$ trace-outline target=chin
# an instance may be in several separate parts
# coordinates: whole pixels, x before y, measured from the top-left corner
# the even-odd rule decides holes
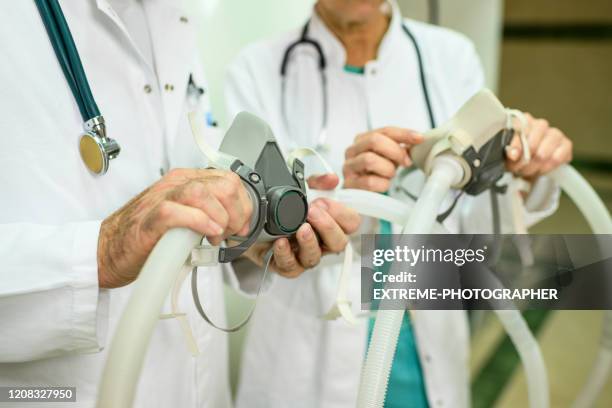
[[[331,11],[338,16],[341,16],[343,20],[358,23],[366,21],[379,13],[381,5],[386,1],[383,0],[318,0],[327,10]]]

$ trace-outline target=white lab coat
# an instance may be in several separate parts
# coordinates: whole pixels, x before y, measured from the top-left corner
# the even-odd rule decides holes
[[[113,290],[98,289],[96,251],[101,220],[160,178],[160,170],[206,163],[199,159],[187,124],[187,110],[199,109],[204,114],[209,108],[206,94],[198,101],[188,96],[188,75],[192,74],[197,85],[207,87],[197,63],[195,29],[173,0],[144,1],[144,11],[150,28],[155,67],[151,66],[108,1],[61,1],[96,100],[106,120],[108,134],[119,141],[122,151],[105,176],[97,177],[90,174],[80,159],[77,142],[82,130],[82,120],[33,1],[2,2],[0,6],[0,112],[0,260],[0,386],[76,386],[77,407],[93,407],[108,347],[132,286]],[[134,404],[139,407],[230,407],[226,336],[199,319],[186,287],[178,303],[188,315],[202,354],[195,358],[189,353],[177,320],[162,320],[157,325],[148,350]],[[217,267],[201,271],[200,295],[213,318],[223,324],[224,314],[221,270]]]
[[[366,345],[367,322],[364,318],[358,326],[352,327],[342,321],[326,322],[320,318],[333,302],[340,268],[335,264],[308,271],[295,281],[280,279],[258,304],[244,349],[236,407],[354,407]],[[398,126],[424,131],[430,127],[420,81],[415,48],[402,30],[399,9],[393,4],[394,11],[390,27],[381,44],[377,60],[367,63],[363,77],[344,72],[345,50],[314,12],[311,18],[309,35],[321,44],[326,58],[329,105],[327,132],[327,151],[322,154],[340,175],[345,151],[358,133],[385,126]],[[242,110],[250,111],[268,120],[285,151],[301,146],[315,147],[322,125],[322,90],[316,54],[312,47],[300,46],[293,52],[288,70],[286,100],[286,124],[282,114],[280,64],[287,46],[299,38],[302,26],[277,38],[252,44],[241,52],[229,69],[226,97],[229,114],[233,115]],[[430,406],[469,407],[469,334],[466,315],[463,311],[416,311],[412,315]],[[464,36],[445,29],[406,20],[421,48],[435,116],[438,124],[450,118],[465,101],[484,86],[482,69],[474,47]],[[462,198],[455,212],[444,224],[452,232],[492,232],[488,194],[475,198]],[[541,181],[530,198],[527,222],[532,223],[554,211],[558,192],[549,182]],[[360,303],[360,262],[355,260],[350,295],[356,313]],[[404,187],[418,194],[424,179],[422,172],[415,172],[406,179]],[[502,210],[507,217],[509,200],[502,201]],[[440,212],[453,200],[450,195]],[[323,169],[315,167],[311,172],[320,173]]]

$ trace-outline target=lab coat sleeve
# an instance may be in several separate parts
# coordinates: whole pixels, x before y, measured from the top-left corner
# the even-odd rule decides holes
[[[560,189],[551,178],[545,176],[539,178],[532,187],[523,207],[523,219],[527,228],[531,226],[554,213],[558,207],[560,193]],[[492,217],[490,195],[486,192],[468,200],[463,200],[462,206],[461,231],[488,233],[492,232]],[[485,80],[483,68],[475,48],[469,41],[463,56],[459,60],[464,62],[462,72],[461,87],[459,93],[462,104],[485,86]],[[514,232],[514,226],[512,222],[511,198],[510,193],[506,193],[500,199],[500,209],[502,221],[502,233],[508,233]],[[507,184],[511,182],[509,174],[499,184]],[[486,209],[485,213],[490,217],[483,217],[483,209]]]
[[[98,289],[97,246],[100,221],[90,221],[51,226],[24,223],[0,224],[0,256],[2,263],[0,270],[0,363],[31,361],[69,353],[86,353],[99,351],[103,346],[107,332],[109,299],[108,291]]]

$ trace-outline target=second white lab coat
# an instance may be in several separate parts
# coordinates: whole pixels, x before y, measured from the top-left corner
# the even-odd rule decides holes
[[[354,327],[342,321],[327,322],[321,319],[334,300],[340,266],[330,265],[308,271],[295,280],[278,279],[274,287],[259,301],[244,348],[237,403],[238,408],[322,407],[354,407],[366,348],[367,318]],[[414,46],[402,30],[399,11],[395,5],[391,25],[380,46],[378,58],[366,64],[364,74],[360,76],[346,72],[344,68],[346,58],[343,46],[313,12],[308,34],[322,45],[327,64],[328,101],[327,150],[322,154],[340,176],[345,151],[357,134],[385,126],[397,126],[423,131],[429,128]],[[284,108],[282,104],[280,66],[283,55],[289,44],[298,39],[303,28],[299,28],[277,38],[252,44],[242,51],[229,69],[226,93],[228,112],[233,115],[243,110],[255,113],[270,123],[278,140],[286,152],[301,146],[315,147],[322,125],[322,90],[317,55],[312,47],[302,46],[296,48],[290,59]],[[430,406],[469,407],[469,334],[466,313],[462,311],[414,311],[412,315]],[[439,125],[452,116],[463,103],[484,86],[482,69],[473,45],[463,36],[445,29],[406,20],[420,45],[435,117]],[[488,194],[477,197],[464,197],[445,225],[452,232],[491,233],[491,217]],[[554,211],[557,194],[555,187],[543,180],[530,199],[526,216],[530,224]],[[360,310],[360,262],[355,260],[350,294],[355,314]],[[404,187],[418,195],[424,179],[420,170],[407,177]],[[502,213],[508,218],[508,197],[502,201]],[[446,209],[454,197],[450,195],[440,210]],[[310,173],[322,173],[322,168],[310,168]]]

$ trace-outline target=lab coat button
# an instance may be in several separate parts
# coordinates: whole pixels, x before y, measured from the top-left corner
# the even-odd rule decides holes
[[[173,91],[174,89],[174,85],[170,84],[165,84],[164,89],[169,92]]]
[[[148,94],[152,92],[152,88],[151,85],[147,84],[144,87],[144,92]]]
[[[427,354],[424,357],[426,362],[429,363],[431,362],[431,355]]]
[[[187,17],[183,16],[180,17],[180,22],[184,23],[188,23],[188,21],[189,21]]]

